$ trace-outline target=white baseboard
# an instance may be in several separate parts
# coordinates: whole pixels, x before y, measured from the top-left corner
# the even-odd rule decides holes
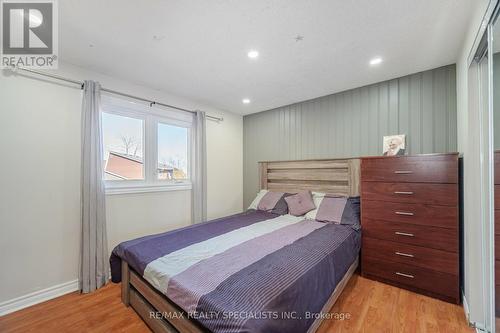
[[[472,324],[470,320],[470,313],[468,303],[464,293],[462,291],[462,298],[463,306],[466,318],[467,323],[471,326]]]
[[[0,316],[40,303],[63,295],[72,292],[77,291],[79,287],[78,279],[41,290],[0,303]]]
[[[490,332],[484,328],[484,325],[477,322],[472,322],[470,319],[470,312],[467,300],[464,293],[462,293],[462,298],[464,310],[466,317],[467,322],[470,327],[474,328],[475,332],[478,333],[483,333]]]

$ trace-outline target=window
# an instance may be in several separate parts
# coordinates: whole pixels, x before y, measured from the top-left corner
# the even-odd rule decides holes
[[[158,123],[158,167],[157,171],[158,179],[163,180],[181,180],[188,179],[188,129],[163,123]]]
[[[177,189],[187,189],[191,188],[190,179],[190,152],[192,115],[187,113],[151,107],[108,96],[103,96],[102,109],[103,153],[104,179],[106,183],[106,193],[111,194],[138,192],[163,191]]]
[[[144,163],[142,147],[144,146],[143,142],[144,130],[144,121],[140,119],[129,117],[108,113],[103,113],[102,120],[104,155],[104,176],[105,180],[137,180],[144,179]]]

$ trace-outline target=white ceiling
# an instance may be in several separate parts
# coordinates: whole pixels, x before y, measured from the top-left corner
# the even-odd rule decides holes
[[[219,109],[242,114],[249,114],[444,65],[454,63],[461,47],[469,18],[478,2],[469,0],[274,0],[231,1],[227,0],[180,0],[176,1],[156,0],[143,1],[133,0],[59,0],[60,20],[60,56],[62,60],[106,74],[191,99]],[[375,56],[383,56],[383,64],[371,68],[367,63]],[[246,54],[251,49],[259,50],[261,56],[255,60],[249,59]],[[251,98],[251,104],[243,105],[242,98]],[[301,41],[294,40],[297,34],[305,38]]]

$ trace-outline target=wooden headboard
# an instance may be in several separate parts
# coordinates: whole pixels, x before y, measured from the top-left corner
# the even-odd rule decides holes
[[[293,193],[302,190],[306,190],[336,194],[355,196],[359,196],[360,163],[360,159],[322,159],[318,160],[276,161],[259,162],[260,176],[260,188],[263,189]]]

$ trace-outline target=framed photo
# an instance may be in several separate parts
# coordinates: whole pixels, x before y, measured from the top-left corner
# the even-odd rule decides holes
[[[406,147],[406,135],[404,134],[399,134],[401,135],[397,135],[385,136],[383,138],[383,154],[384,156],[388,156],[405,155],[406,151],[405,149]]]

